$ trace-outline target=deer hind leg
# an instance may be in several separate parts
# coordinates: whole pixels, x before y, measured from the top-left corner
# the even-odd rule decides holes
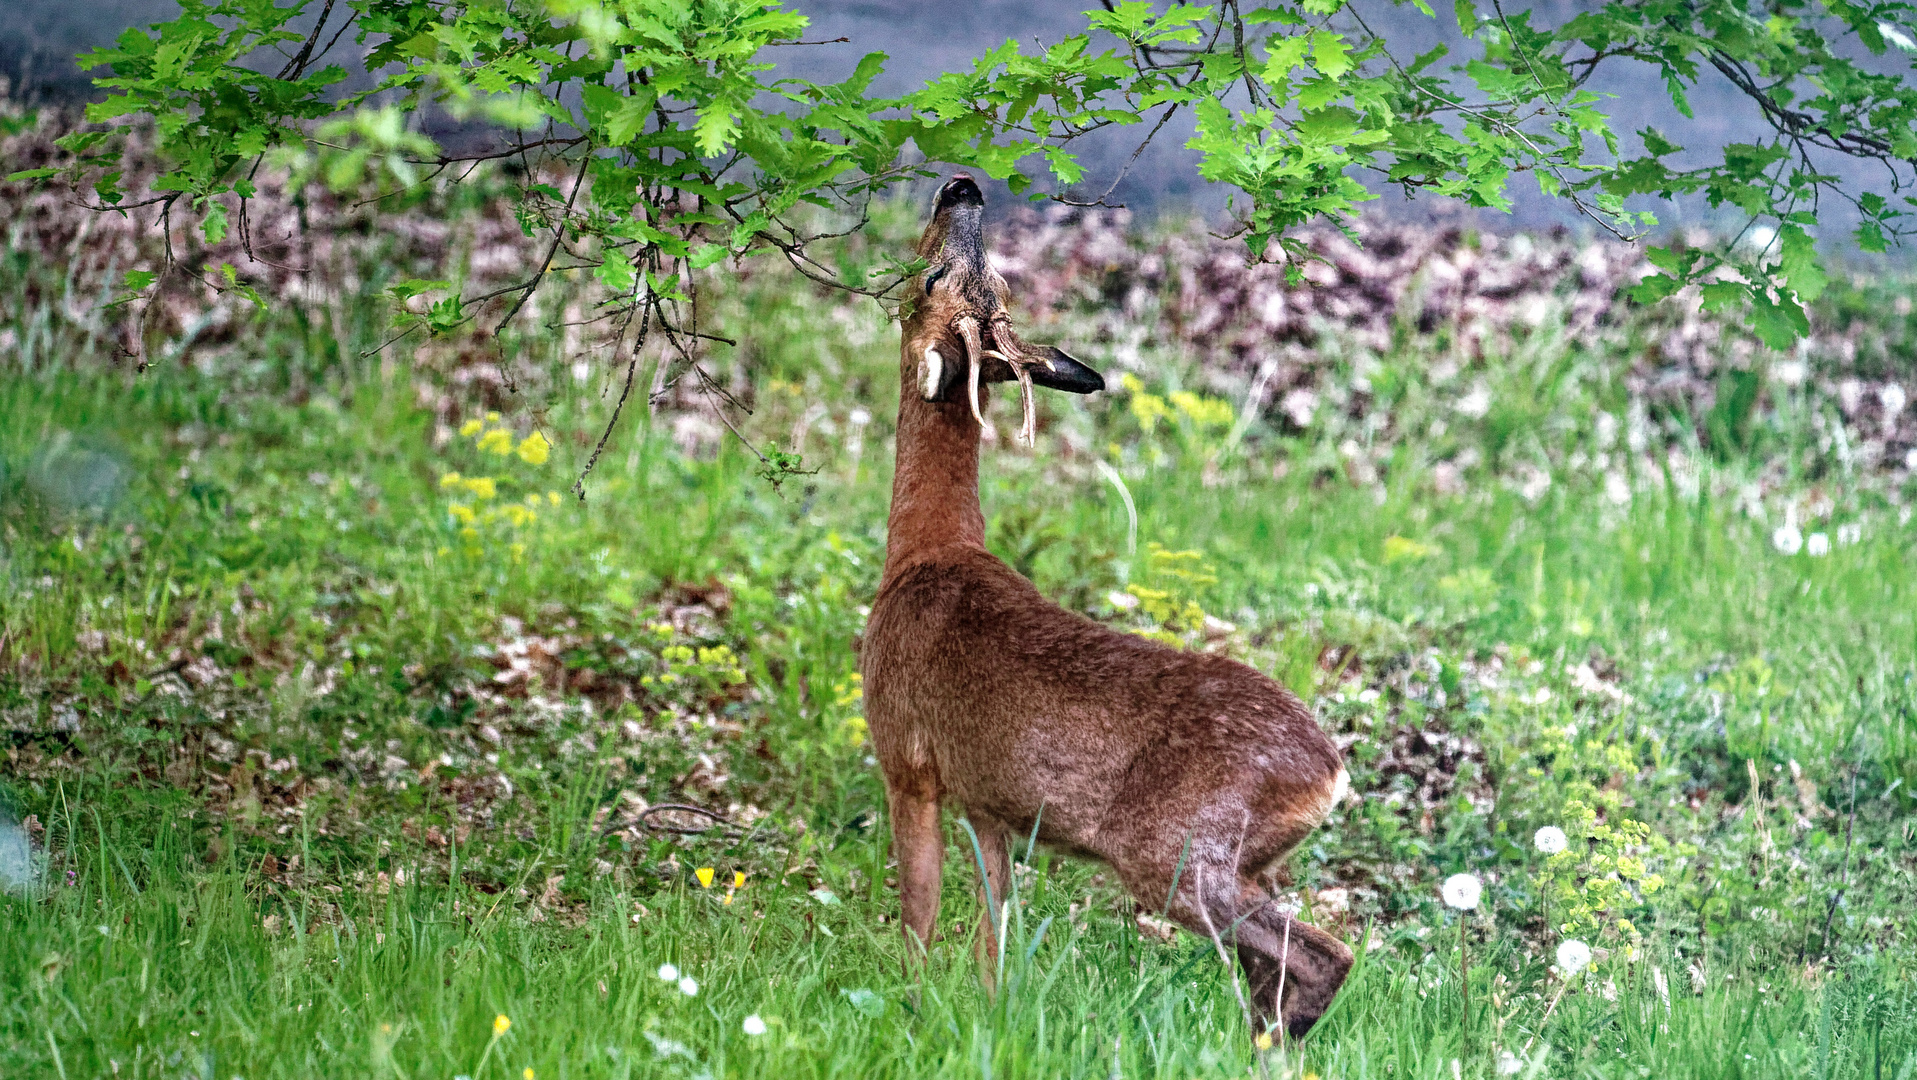
[[[1235,938],[1238,955],[1250,986],[1251,1004],[1264,1024],[1280,1023],[1292,1038],[1303,1037],[1326,1011],[1348,975],[1353,960],[1351,950],[1333,935],[1280,912],[1263,889],[1249,879],[1241,879],[1237,906],[1241,918]]]
[[[1257,881],[1264,871],[1283,860],[1317,825],[1327,811],[1341,797],[1348,780],[1342,768],[1324,784],[1322,797],[1288,812],[1279,810],[1270,814],[1242,848],[1235,871],[1238,929],[1235,944],[1250,987],[1253,1007],[1266,1025],[1279,1021],[1292,1038],[1304,1036],[1329,1007],[1352,966],[1352,952],[1335,936],[1278,911],[1270,893]]]
[[[1165,914],[1191,932],[1234,948],[1250,986],[1250,1004],[1260,1030],[1280,1023],[1293,1038],[1304,1036],[1323,1014],[1347,976],[1353,959],[1350,950],[1331,934],[1282,914],[1263,889],[1224,859],[1187,863]],[[1169,886],[1160,884],[1157,896],[1163,897]],[[1141,898],[1152,894],[1133,889]]]
[[[933,937],[939,911],[944,841],[940,827],[940,808],[936,790],[926,785],[902,785],[888,782],[888,798],[892,822],[893,854],[898,863],[902,930],[905,942],[907,974],[912,974],[923,965]]]
[[[999,932],[1002,913],[1007,902],[1011,875],[1007,831],[1001,824],[969,818],[973,824],[979,847],[978,853],[983,869],[980,892],[981,923],[975,947],[981,982],[988,995],[994,994],[1000,945]]]

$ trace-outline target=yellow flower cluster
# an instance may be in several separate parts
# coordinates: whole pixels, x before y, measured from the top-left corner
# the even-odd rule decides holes
[[[736,892],[745,887],[747,876],[744,872],[735,870],[731,883],[722,900],[723,904],[730,905],[733,901]],[[711,889],[715,879],[715,867],[700,867],[695,870],[695,876],[702,889]]]
[[[1222,399],[1210,398],[1188,391],[1174,391],[1168,398],[1147,392],[1143,381],[1128,373],[1122,376],[1121,382],[1129,397],[1129,409],[1147,435],[1153,433],[1159,420],[1182,416],[1198,430],[1230,427],[1236,417],[1232,405]]]
[[[682,644],[669,644],[660,649],[659,655],[666,668],[661,674],[641,676],[640,683],[644,687],[673,686],[686,681],[691,681],[715,690],[721,686],[740,685],[747,678],[738,657],[727,645],[693,646]],[[670,623],[651,623],[649,629],[663,641],[670,641],[675,633]]]
[[[557,507],[561,500],[558,492],[528,493],[518,500],[495,502],[501,496],[501,480],[492,476],[465,476],[457,471],[448,471],[439,478],[440,491],[468,501],[450,503],[446,509],[466,547],[466,554],[476,556],[483,550],[482,537],[487,529],[515,532],[535,523],[542,507]],[[547,462],[552,444],[538,431],[517,442],[496,412],[487,412],[484,417],[467,421],[460,430],[461,436],[473,440],[476,450],[502,457],[516,455],[529,466]],[[516,558],[524,554],[527,545],[516,539],[508,541],[507,550]]]
[[[516,442],[511,430],[500,425],[501,418],[498,412],[487,412],[483,419],[468,420],[459,431],[463,437],[474,439],[478,450],[504,457],[516,453],[527,465],[543,465],[548,459],[552,443],[538,430]]]
[[[1600,822],[1593,807],[1576,799],[1565,804],[1565,830],[1573,841],[1544,862],[1544,886],[1565,934],[1584,929],[1604,929],[1607,919],[1625,942],[1635,944],[1641,935],[1632,922],[1620,913],[1640,904],[1638,897],[1656,894],[1666,883],[1661,875],[1650,871],[1644,855],[1661,855],[1668,844],[1654,834],[1647,823],[1620,817]]]
[[[1206,586],[1218,583],[1218,578],[1212,567],[1204,562],[1202,553],[1195,550],[1172,551],[1155,542],[1147,544],[1148,551],[1144,577],[1162,587],[1156,588],[1139,584],[1130,585],[1128,592],[1138,610],[1152,625],[1132,630],[1136,634],[1174,645],[1183,645],[1203,630],[1207,613],[1195,597]]]

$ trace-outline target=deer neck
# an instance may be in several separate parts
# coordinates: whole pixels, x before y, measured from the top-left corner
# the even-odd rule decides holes
[[[984,547],[984,525],[978,489],[980,430],[964,400],[943,403],[925,402],[915,393],[912,372],[902,370],[902,389],[896,440],[896,462],[884,578],[887,583],[908,567],[952,546]]]

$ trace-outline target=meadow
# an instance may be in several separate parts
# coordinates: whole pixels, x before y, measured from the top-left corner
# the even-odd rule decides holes
[[[883,556],[897,343],[886,313],[771,270],[712,279],[706,317],[741,340],[705,361],[719,384],[753,406],[730,433],[687,378],[649,409],[644,391],[680,373],[653,355],[580,500],[570,490],[609,418],[625,372],[563,326],[509,338],[510,366],[471,337],[391,346],[379,290],[199,328],[148,371],[117,362],[94,295],[16,246],[0,275],[0,842],[0,1043],[0,1075],[30,1077],[1224,1077],[1917,1077],[1917,959],[1907,915],[1917,894],[1917,533],[1909,468],[1858,460],[1831,394],[1841,363],[1812,354],[1810,379],[1770,378],[1787,357],[1758,356],[1743,404],[1698,416],[1645,398],[1628,377],[1649,337],[1585,340],[1556,321],[1477,345],[1407,326],[1382,350],[1320,343],[1351,395],[1298,420],[1218,391],[1193,353],[1147,327],[1115,349],[1109,310],[1064,311],[1039,332],[1112,372],[1113,393],[1043,403],[1039,447],[987,446],[983,495],[992,549],[1063,604],[1144,634],[1241,657],[1302,693],[1346,751],[1355,790],[1282,872],[1285,902],[1349,939],[1362,957],[1331,1015],[1302,1042],[1254,1045],[1215,943],[1167,931],[1089,863],[1023,849],[999,995],[983,996],[972,969],[970,846],[953,823],[940,942],[923,985],[903,977],[882,788],[866,747],[854,648]],[[1819,319],[1888,319],[1901,281],[1883,276],[1834,290]],[[1485,882],[1476,911],[1446,908],[1438,883],[1459,872]],[[1558,963],[1567,939],[1594,947],[1588,966]],[[1533,843],[1544,826],[1569,834],[1556,855]],[[768,441],[804,463],[767,470]],[[1876,376],[1911,381],[1908,352]]]

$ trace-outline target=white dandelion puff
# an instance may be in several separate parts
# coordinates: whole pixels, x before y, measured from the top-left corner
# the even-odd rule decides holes
[[[657,976],[661,981],[672,982],[677,981],[680,977],[680,972],[674,964],[664,963],[658,969]]]
[[[1831,546],[1829,536],[1821,531],[1809,535],[1806,540],[1805,548],[1806,554],[1812,557],[1822,557],[1828,555]]]
[[[1474,910],[1478,906],[1482,891],[1482,884],[1479,878],[1472,874],[1460,873],[1451,876],[1444,881],[1441,891],[1444,903],[1453,908],[1464,911]]]
[[[764,1020],[757,1014],[748,1015],[743,1021],[742,1027],[746,1035],[756,1037],[766,1034],[767,1026]]]
[[[1788,521],[1773,532],[1771,539],[1774,548],[1786,556],[1795,555],[1802,548],[1804,541],[1802,533],[1795,524]]]
[[[1557,964],[1566,976],[1576,973],[1588,965],[1592,958],[1591,948],[1585,943],[1576,939],[1567,939],[1560,944],[1556,951]]]
[[[678,987],[682,994],[689,997],[698,995],[699,989],[699,984],[694,978],[687,976],[682,978],[678,982]]]
[[[1562,829],[1555,826],[1544,826],[1537,830],[1534,836],[1534,843],[1537,850],[1547,856],[1559,853],[1566,849],[1568,841]]]

